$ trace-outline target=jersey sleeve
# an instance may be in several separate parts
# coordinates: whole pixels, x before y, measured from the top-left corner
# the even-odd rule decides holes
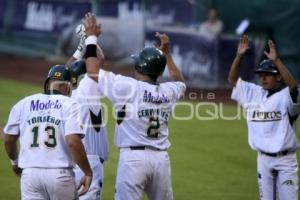
[[[100,88],[100,92],[102,95],[107,97],[114,105],[126,102],[133,98],[136,92],[137,82],[138,81],[132,78],[120,75],[117,75],[111,72],[108,72],[104,70],[100,70],[98,80],[98,88]]]
[[[243,81],[240,77],[237,82],[235,87],[233,89],[231,96],[232,99],[238,102],[241,106],[245,107],[245,103],[246,104],[251,102],[253,98],[255,98],[257,92],[261,90],[261,87],[249,82],[245,81]]]
[[[89,76],[85,75],[83,79],[80,82],[78,88],[79,94],[83,95],[84,96],[95,98],[99,98],[101,94],[99,89],[98,86],[97,82],[90,78]]]
[[[100,102],[101,94],[99,86],[98,88],[98,83],[89,77],[90,76],[85,75],[83,79],[80,82],[78,88],[77,96],[76,98],[80,100],[80,102],[89,107],[89,108],[94,114],[98,115],[99,112],[101,108]]]
[[[64,111],[65,117],[64,115],[65,122],[64,131],[65,135],[78,134],[84,135],[85,134],[82,127],[80,116],[80,104],[75,101],[71,100],[66,104],[66,110]]]
[[[183,97],[186,90],[186,84],[183,82],[178,81],[174,82],[168,82],[168,84],[170,88],[172,91],[174,98],[175,99],[177,100]]]
[[[14,105],[10,112],[9,117],[7,123],[4,128],[4,130],[3,130],[5,134],[15,135],[19,135],[20,131],[20,127],[21,115],[22,102],[19,102],[15,105]]]
[[[295,116],[299,114],[300,112],[300,89],[298,84],[297,88],[298,92],[297,91],[296,101],[293,101],[292,96],[291,98],[290,92],[288,88],[286,88],[288,99],[288,109],[289,113],[291,116]]]

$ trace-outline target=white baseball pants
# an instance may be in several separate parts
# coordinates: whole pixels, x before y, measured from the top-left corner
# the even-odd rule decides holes
[[[103,165],[100,161],[100,159],[98,155],[87,155],[87,157],[93,172],[93,179],[90,187],[88,192],[84,195],[79,197],[80,200],[100,200],[101,198],[102,187],[104,175],[103,170]],[[74,169],[76,182],[76,185],[79,185],[80,181],[84,174],[83,173],[77,165]]]
[[[74,177],[74,173],[72,169],[57,169],[35,168],[27,168],[23,170],[21,178],[21,192],[22,200],[78,200]]]
[[[260,200],[273,200],[277,199],[282,200],[298,200],[298,165],[297,160],[296,153],[289,153],[286,155],[273,157],[266,155],[262,153],[258,153],[257,161],[258,175],[258,180],[260,196]]]
[[[141,200],[145,191],[149,200],[173,200],[173,195],[171,183],[171,175],[170,162],[169,157],[167,151],[161,151],[149,149],[141,150],[132,150],[129,148],[122,148],[120,151],[120,156],[117,175],[116,182],[116,187],[115,200]]]

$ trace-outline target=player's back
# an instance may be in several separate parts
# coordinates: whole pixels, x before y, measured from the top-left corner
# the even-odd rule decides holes
[[[12,114],[16,116],[16,123],[18,123],[20,128],[19,132],[20,134],[20,144],[19,167],[23,168],[34,167],[56,168],[63,167],[71,167],[73,164],[65,139],[65,135],[73,132],[72,129],[77,120],[78,115],[77,110],[77,103],[66,96],[60,95],[36,94],[25,98],[16,104],[13,108]]]
[[[120,147],[137,146],[142,145],[149,146],[160,149],[167,149],[170,145],[168,138],[168,122],[172,114],[172,109],[176,102],[185,90],[185,85],[180,82],[170,82],[159,84],[152,84],[142,81],[136,81],[135,88],[131,91],[134,91],[131,96],[124,105],[125,107],[124,121],[119,123],[116,133],[116,144]]]
[[[94,155],[99,155],[101,159],[108,160],[108,141],[106,132],[106,128],[102,117],[103,114],[100,97],[101,96],[100,92],[97,87],[97,83],[90,78],[86,74],[80,82],[78,88],[73,90],[71,98],[77,101],[80,105],[80,116],[85,134],[85,138],[82,141],[85,147],[87,154]]]

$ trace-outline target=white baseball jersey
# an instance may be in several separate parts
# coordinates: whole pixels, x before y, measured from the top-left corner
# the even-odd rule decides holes
[[[299,98],[300,90],[298,93],[297,102],[293,103],[290,95],[289,88],[287,87],[267,97],[268,91],[257,85],[239,79],[234,88],[231,97],[239,103],[246,111],[247,115],[248,135],[249,145],[255,150],[270,153],[276,153],[287,150],[293,151],[300,147],[299,141],[296,136],[295,121],[300,111],[300,96]]]
[[[44,168],[56,168],[73,167],[74,165],[67,145],[64,137],[70,134],[80,134],[84,135],[83,131],[79,123],[79,105],[68,97],[61,95],[56,95],[36,94],[25,98],[18,102],[11,110],[8,121],[4,129],[5,134],[20,135],[19,166],[21,168],[39,167]]]
[[[79,83],[78,88],[72,91],[72,98],[76,99],[80,103],[81,107],[81,118],[84,129],[86,135],[83,141],[87,154],[92,155],[99,155],[101,159],[108,160],[108,142],[107,135],[102,116],[103,112],[101,108],[100,97],[100,93],[97,83],[86,75],[84,77]]]
[[[169,82],[155,85],[128,77],[100,70],[98,84],[103,95],[107,96],[114,105],[117,117],[117,123],[115,131],[115,145],[120,148],[134,146],[148,146],[164,150],[169,148],[170,144],[168,138],[168,122],[171,116],[173,107],[178,99],[182,96],[186,88],[185,84],[182,82]]]

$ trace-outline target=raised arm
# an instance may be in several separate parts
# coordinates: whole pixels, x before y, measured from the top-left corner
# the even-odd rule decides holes
[[[235,86],[237,81],[239,77],[240,70],[240,66],[241,60],[243,56],[249,48],[249,39],[247,35],[243,35],[245,36],[242,36],[239,42],[237,50],[236,57],[235,57],[231,66],[231,68],[228,76],[228,80],[229,84],[233,87]]]
[[[278,70],[284,81],[289,88],[290,91],[294,91],[297,86],[297,83],[293,76],[291,75],[287,69],[278,56],[275,45],[272,40],[269,40],[268,42],[269,50],[270,48],[269,54],[266,50],[264,53],[267,57],[269,59],[273,62],[275,66]]]
[[[66,65],[65,63],[66,68],[69,68],[74,61],[77,60],[84,59],[86,48],[85,41],[87,37],[84,25],[82,24],[81,24],[77,26],[76,30],[76,34],[79,40],[79,43],[77,48],[73,55],[67,60]],[[104,64],[105,58],[103,51],[99,45],[97,43],[97,57],[99,61],[101,66]],[[100,35],[101,31],[101,29],[98,36],[97,34],[97,38]]]
[[[159,49],[162,50],[166,57],[167,61],[167,66],[172,80],[177,81],[185,82],[184,78],[182,74],[175,64],[171,55],[169,51],[170,46],[170,42],[169,38],[166,34],[162,34],[158,32],[156,32],[156,38],[157,36],[160,40],[161,45],[160,45]]]
[[[85,39],[86,51],[85,55],[86,57],[86,61],[87,73],[89,77],[90,77],[97,82],[98,82],[98,76],[101,64],[101,63],[97,56],[97,36],[101,34],[101,25],[97,23],[95,15],[91,13],[87,13],[85,16],[84,21],[84,25],[87,37],[86,41]],[[104,54],[98,51],[98,56],[100,56]]]

